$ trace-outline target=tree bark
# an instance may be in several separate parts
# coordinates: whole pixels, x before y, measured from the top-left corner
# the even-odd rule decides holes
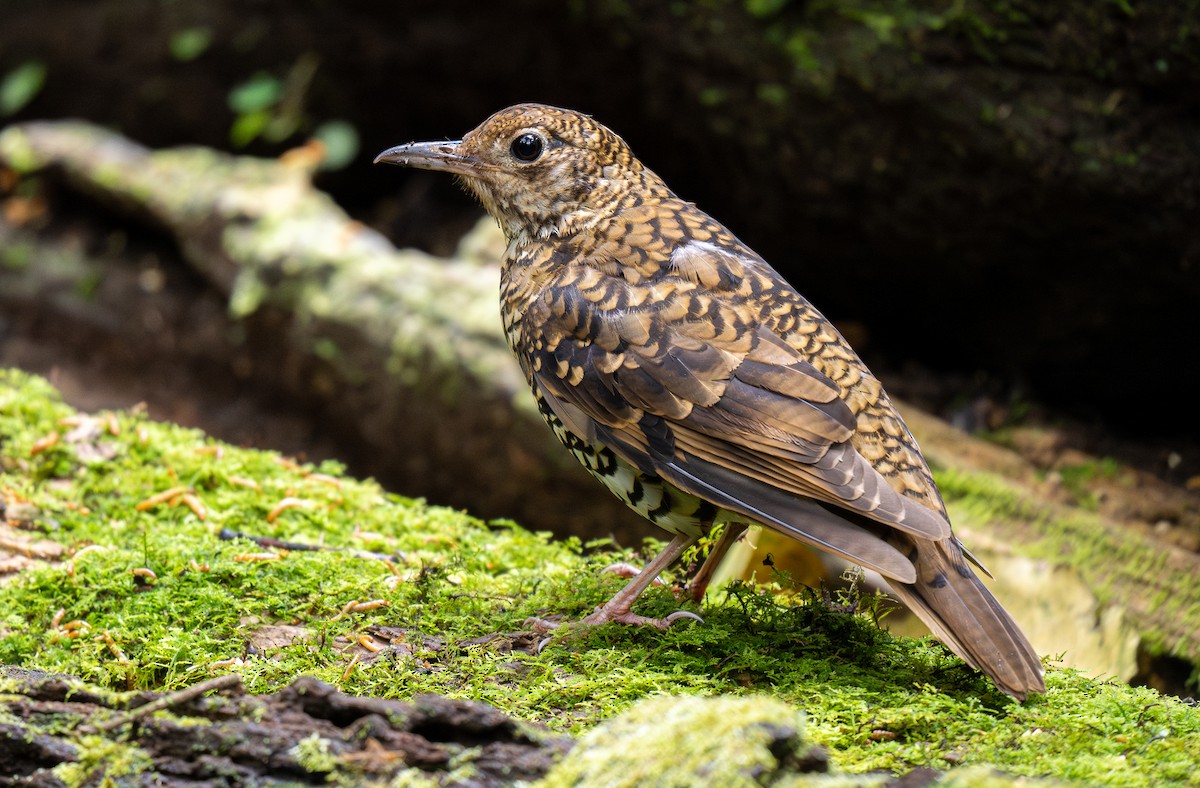
[[[483,703],[427,696],[408,702],[350,696],[310,677],[300,677],[275,694],[245,695],[239,677],[228,674],[175,693],[142,692],[126,704],[112,693],[89,687],[73,677],[2,667],[0,672],[11,685],[4,703],[12,721],[0,726],[0,748],[5,754],[0,772],[4,784],[66,785],[47,770],[61,764],[84,764],[92,769],[77,776],[85,784],[132,778],[157,785],[188,786],[207,781],[217,784],[318,784],[338,779],[367,784],[384,784],[403,775],[411,777],[414,769],[432,785],[504,786],[541,778],[573,743],[532,723],[515,721]],[[82,751],[79,741],[84,732],[109,740],[109,757],[99,758]],[[470,765],[470,779],[453,770]],[[115,754],[138,752],[124,763]]]

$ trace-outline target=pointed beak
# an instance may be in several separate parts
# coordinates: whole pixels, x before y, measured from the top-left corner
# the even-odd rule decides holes
[[[458,151],[461,144],[460,140],[456,141],[412,143],[390,148],[379,154],[374,160],[375,165],[382,162],[401,166],[436,171],[442,171],[464,176],[477,175],[480,170],[492,169],[491,167],[470,156],[461,155]]]

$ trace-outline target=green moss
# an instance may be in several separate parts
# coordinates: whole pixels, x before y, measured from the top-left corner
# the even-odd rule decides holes
[[[74,442],[63,419],[72,414],[43,381],[11,372],[0,373],[0,434],[3,438],[0,489],[6,499],[29,501],[39,511],[39,523],[56,525],[52,535],[77,551],[90,544],[101,546],[65,563],[31,570],[3,588],[0,597],[22,600],[19,606],[4,605],[0,661],[77,674],[105,686],[169,689],[206,677],[211,663],[238,656],[242,644],[258,625],[279,622],[310,625],[318,635],[312,647],[283,649],[278,660],[264,666],[257,686],[253,667],[247,673],[252,686],[266,690],[268,678],[310,671],[337,682],[345,664],[330,642],[339,635],[350,636],[400,610],[402,619],[440,626],[451,620],[463,623],[481,607],[463,598],[477,591],[484,564],[504,575],[512,592],[532,583],[539,563],[558,564],[566,548],[548,548],[545,538],[510,528],[489,529],[462,514],[387,495],[374,484],[333,479],[342,470],[335,463],[299,468],[275,456],[216,445],[198,432],[154,423],[132,413],[113,417],[118,435],[107,432]],[[284,539],[403,554],[407,561],[394,565],[337,552],[294,552],[273,563],[237,560],[262,549],[245,541],[218,539],[221,527]],[[138,503],[176,487],[191,489],[206,511],[204,520],[186,506],[163,504],[138,511]],[[62,621],[86,620],[90,637],[60,637],[50,624],[59,609]],[[345,603],[380,598],[392,605],[365,614],[336,617]],[[152,588],[140,587],[129,570],[140,567],[158,576]],[[118,662],[106,642],[93,639],[106,629],[129,661]],[[286,497],[306,502],[267,521],[272,509]],[[452,593],[459,599],[452,609],[431,612],[430,603]],[[56,445],[33,455],[34,444],[56,431],[63,436]],[[90,464],[78,459],[91,449],[109,458]],[[455,556],[455,545],[472,546],[469,556]],[[495,551],[481,554],[481,540]]]
[[[40,159],[32,147],[27,136],[20,131],[10,127],[0,131],[0,159],[4,160],[7,165],[17,172],[22,174],[31,173],[40,166]]]
[[[338,766],[338,760],[332,751],[330,742],[314,732],[293,747],[290,754],[294,756],[298,764],[307,771],[315,773],[326,773],[331,772]]]
[[[509,523],[483,523],[464,514],[388,494],[373,483],[345,478],[338,464],[298,465],[271,454],[222,445],[196,431],[153,422],[140,413],[100,414],[91,420],[76,413],[39,377],[0,371],[0,494],[10,507],[34,511],[33,526],[71,550],[70,560],[44,563],[0,585],[0,661],[72,674],[114,689],[174,689],[224,671],[237,670],[251,691],[275,690],[300,674],[311,674],[354,694],[408,698],[427,692],[485,701],[511,715],[582,734],[652,695],[772,696],[792,714],[804,711],[808,739],[828,749],[835,768],[848,774],[987,764],[1013,774],[1053,776],[1096,784],[1129,785],[1188,781],[1200,765],[1200,710],[1148,690],[1092,680],[1074,671],[1050,667],[1047,695],[1016,705],[933,640],[890,637],[866,616],[842,614],[810,594],[780,595],[738,584],[704,606],[705,625],[680,624],[666,632],[610,626],[561,632],[540,654],[514,648],[527,617],[559,613],[576,620],[618,589],[621,579],[598,571],[616,558],[642,560],[629,552],[587,551],[576,542],[556,543]],[[955,507],[982,506],[992,513],[1029,513],[1028,505],[997,482],[939,472]],[[347,550],[281,552],[218,537],[222,528]],[[1084,549],[1086,522],[1035,523],[1048,549]],[[351,643],[373,626],[386,627],[394,647],[352,665]],[[669,586],[650,589],[638,608],[658,616],[680,607]],[[175,486],[192,490],[206,517],[181,503],[144,503]],[[302,637],[271,640],[267,627],[293,626]],[[387,602],[362,612],[341,612],[356,599]],[[158,580],[140,585],[133,568],[151,568]],[[262,551],[280,553],[277,561],[238,560]],[[1124,557],[1137,564],[1150,558],[1133,549]],[[353,550],[395,555],[392,563]],[[307,503],[277,511],[287,497]],[[118,755],[136,771],[137,753]]]
[[[586,785],[604,786],[685,785],[754,786],[777,783],[781,768],[814,759],[804,735],[804,715],[795,708],[771,697],[759,696],[714,698],[662,696],[649,698],[588,734],[541,784],[546,788]]]
[[[1115,478],[1119,470],[1118,464],[1109,457],[1098,460],[1060,466],[1056,470],[1060,476],[1063,487],[1069,492],[1077,503],[1087,509],[1093,511],[1098,507],[1097,493],[1089,488],[1090,483],[1101,477],[1109,479]]]
[[[938,486],[948,503],[956,503],[968,512],[971,519],[978,522],[985,522],[992,519],[1021,520],[1040,516],[1037,507],[1011,485],[996,476],[978,473],[971,473],[935,466],[933,470]]]
[[[827,769],[823,752],[807,738],[804,714],[794,707],[767,696],[724,697],[660,696],[644,699],[625,712],[593,729],[540,784],[544,788],[587,786],[694,785],[821,787],[853,786],[860,788],[890,784],[892,773],[879,770],[853,774]],[[940,786],[989,786],[1058,785],[1062,782],[1040,778],[1023,778],[984,764],[954,770],[931,783]]]
[[[111,785],[122,784],[122,778],[131,778],[151,768],[152,762],[148,755],[139,748],[96,735],[83,735],[76,742],[78,749],[78,761],[60,764],[52,769],[51,773],[68,786],[98,785]]]

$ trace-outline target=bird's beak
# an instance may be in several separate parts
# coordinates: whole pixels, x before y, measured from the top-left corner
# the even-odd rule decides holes
[[[377,164],[383,162],[405,167],[448,172],[463,176],[471,176],[488,167],[476,158],[459,154],[460,141],[413,143],[392,147],[379,154],[373,161]]]

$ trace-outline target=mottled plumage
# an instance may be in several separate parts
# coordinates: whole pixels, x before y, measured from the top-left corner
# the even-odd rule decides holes
[[[948,646],[1016,698],[1044,689],[1040,661],[1019,628],[973,573],[950,526],[943,503],[920,450],[880,384],[832,325],[761,258],[712,218],[679,197],[635,158],[623,140],[585,114],[528,103],[499,111],[460,141],[403,145],[382,153],[376,161],[455,173],[497,220],[510,240],[502,272],[501,303],[505,332],[551,428],[587,469],[639,513],[675,535],[667,549],[621,592],[584,621],[670,624],[632,614],[630,605],[658,573],[716,522],[758,523],[878,572]]]

